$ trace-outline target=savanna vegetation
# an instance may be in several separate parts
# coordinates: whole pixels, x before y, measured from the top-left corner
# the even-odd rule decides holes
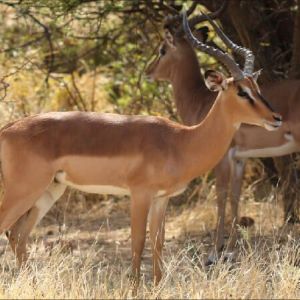
[[[16,119],[41,112],[77,110],[165,116],[179,122],[168,83],[149,82],[144,75],[145,68],[156,54],[163,37],[163,21],[166,16],[187,9],[193,10],[193,14],[215,11],[222,5],[223,0],[197,0],[193,1],[173,0],[100,0],[0,0],[0,125]],[[185,193],[171,200],[167,213],[165,255],[165,276],[158,287],[152,287],[151,277],[150,244],[146,245],[143,264],[143,277],[138,297],[147,298],[300,298],[299,239],[300,227],[296,224],[288,224],[290,218],[297,222],[299,195],[298,155],[275,159],[254,159],[248,162],[242,195],[241,214],[252,217],[255,221],[254,227],[240,228],[239,255],[234,263],[221,261],[209,268],[204,264],[212,244],[216,219],[215,180],[212,173],[193,181]],[[131,298],[131,288],[128,276],[131,262],[129,213],[130,199],[126,197],[91,195],[68,189],[62,199],[53,207],[33,233],[30,244],[30,257],[28,263],[19,270],[11,250],[4,235],[0,239],[0,298]],[[260,83],[287,78],[300,79],[300,0],[226,0],[226,7],[217,20],[224,30],[235,42],[253,50],[256,56],[256,69],[264,68]],[[198,53],[201,70],[222,68],[215,60],[202,53]],[[208,23],[209,30],[209,43],[223,46]],[[229,237],[231,227],[229,222],[226,226]]]

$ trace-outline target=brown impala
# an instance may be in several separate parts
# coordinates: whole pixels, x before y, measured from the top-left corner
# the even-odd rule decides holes
[[[153,254],[154,280],[157,284],[161,278],[161,255],[164,238],[164,216],[169,197],[182,191],[189,181],[213,168],[226,152],[236,131],[241,123],[254,124],[273,130],[281,125],[281,117],[273,111],[261,95],[259,88],[252,77],[253,58],[250,54],[246,61],[247,69],[243,72],[229,55],[199,42],[191,35],[190,37],[198,48],[213,56],[225,65],[233,76],[227,79],[219,72],[207,71],[205,75],[206,84],[209,89],[218,92],[217,99],[206,117],[200,124],[189,127],[172,122],[164,118],[76,112],[55,112],[41,114],[21,119],[8,125],[1,130],[0,140],[2,169],[5,189],[0,214],[0,232],[10,230],[9,238],[12,248],[16,253],[20,263],[26,259],[26,244],[28,235],[33,228],[62,194],[67,186],[73,187],[86,192],[131,195],[132,262],[133,273],[137,284],[140,272],[141,255],[144,247],[147,218],[150,207],[150,236]],[[243,90],[252,94],[251,100],[244,97]]]
[[[235,223],[238,218],[238,206],[244,169],[244,158],[251,157],[268,157],[284,155],[300,150],[300,101],[300,80],[284,80],[262,86],[262,92],[274,108],[281,113],[284,121],[283,126],[277,131],[269,132],[259,127],[243,125],[235,134],[233,144],[215,169],[218,211],[218,217],[215,244],[213,254],[210,258],[211,262],[216,259],[215,255],[222,250],[224,243],[224,230],[225,208],[227,194],[231,191],[232,222],[233,226],[232,235],[228,246],[229,254],[236,242],[236,228]],[[183,17],[179,15],[168,19],[165,24],[166,36],[160,48],[159,55],[148,68],[147,74],[155,80],[166,80],[170,82],[173,88],[174,100],[179,114],[183,122],[188,125],[196,124],[203,120],[214,103],[215,95],[208,92],[202,79],[196,54],[191,45],[184,37],[182,27],[175,24]],[[241,55],[248,55],[244,49],[235,45],[212,23],[220,37],[229,48]],[[245,100],[255,105],[254,99],[256,95],[244,85],[240,85],[239,95]],[[189,22],[194,26],[208,18],[203,14],[200,18],[194,17]],[[253,85],[259,73],[255,72],[252,77]],[[201,34],[201,32],[195,30],[195,33]],[[246,72],[251,73],[251,68]]]

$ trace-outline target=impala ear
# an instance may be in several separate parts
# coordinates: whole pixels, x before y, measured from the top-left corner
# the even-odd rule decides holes
[[[255,81],[257,81],[258,77],[261,75],[262,71],[262,69],[259,70],[253,73],[253,76],[252,76]]]
[[[170,47],[172,48],[176,48],[175,43],[174,37],[170,30],[169,29],[165,29],[165,40]]]
[[[217,71],[211,70],[207,70],[204,75],[205,79],[205,83],[209,90],[212,91],[216,92],[217,91],[226,90],[228,86],[228,84],[225,76],[221,73]]]

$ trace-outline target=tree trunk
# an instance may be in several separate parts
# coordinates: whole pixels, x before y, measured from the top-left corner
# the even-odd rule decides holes
[[[263,67],[264,71],[260,77],[260,82],[266,82],[271,80],[272,78],[270,66],[273,66],[266,61],[270,58],[269,57],[265,57],[261,51],[260,39],[257,37],[257,33],[254,29],[257,25],[257,18],[253,18],[253,13],[250,12],[253,8],[253,3],[255,2],[240,0],[230,0],[228,6],[228,15],[229,13],[231,23],[238,35],[241,45],[253,51],[256,56],[255,63],[255,69],[259,69]],[[243,65],[245,61],[241,61],[241,65]],[[241,58],[237,58],[238,60]]]
[[[291,65],[290,76],[288,77],[296,79],[300,79],[300,0],[298,0],[297,3],[297,10],[295,18],[294,28],[293,39],[293,53]]]

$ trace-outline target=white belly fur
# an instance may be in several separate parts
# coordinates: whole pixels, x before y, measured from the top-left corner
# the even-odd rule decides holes
[[[76,189],[84,192],[98,194],[106,194],[123,196],[126,195],[130,195],[130,190],[122,187],[106,185],[80,185],[72,182],[68,180],[66,180],[66,173],[61,171],[62,172],[58,172],[56,176],[56,180],[60,183]],[[187,188],[185,186],[184,188],[179,190],[175,192],[171,195],[166,195],[166,191],[162,190],[158,191],[156,195],[156,197],[167,197],[179,195],[181,193]]]
[[[66,180],[66,173],[64,172],[58,172],[56,176],[56,180],[63,184],[67,185],[68,186],[79,190],[85,192],[89,193],[102,194],[123,195],[130,195],[130,193],[128,189],[120,187],[107,185],[80,185],[72,182],[68,180]]]

